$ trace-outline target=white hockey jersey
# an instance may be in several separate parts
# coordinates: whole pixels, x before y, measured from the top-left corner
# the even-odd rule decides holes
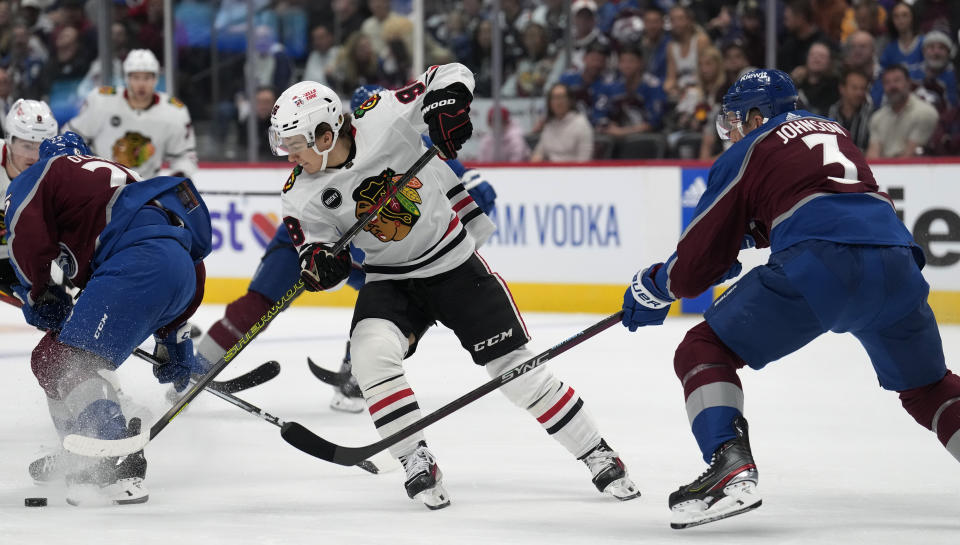
[[[427,129],[420,110],[423,94],[461,81],[472,91],[474,84],[472,73],[460,63],[432,67],[412,83],[397,91],[386,91],[373,96],[354,112],[355,156],[344,166],[310,175],[296,167],[284,186],[282,196],[284,221],[296,245],[310,242],[335,243],[384,192],[386,183],[401,176],[426,150],[420,136]],[[494,225],[472,200],[456,175],[438,157],[429,162],[353,240],[353,244],[365,252],[364,268],[368,281],[429,277],[452,269],[464,262],[493,233]]]
[[[4,140],[0,138],[0,169],[0,195],[5,196],[11,181],[6,169],[7,163],[12,160],[9,156],[10,152]],[[5,260],[9,259],[9,249],[7,243],[7,232],[3,209],[0,207],[0,260]]]
[[[79,114],[62,126],[62,132],[74,131],[83,137],[96,155],[111,159],[135,170],[145,179],[156,176],[164,160],[169,161],[170,172],[179,172],[190,178],[197,171],[196,143],[190,116],[187,107],[176,98],[159,92],[155,93],[153,104],[144,110],[133,109],[126,100],[125,89],[108,86],[102,86],[92,91],[87,97]]]

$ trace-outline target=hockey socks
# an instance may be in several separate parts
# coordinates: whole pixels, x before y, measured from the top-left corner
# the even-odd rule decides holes
[[[960,462],[960,377],[948,370],[946,375],[939,381],[929,385],[900,392],[900,398],[904,407],[917,422],[934,432],[950,454]]]

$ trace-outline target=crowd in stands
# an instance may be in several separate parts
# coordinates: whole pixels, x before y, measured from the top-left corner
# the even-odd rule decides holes
[[[507,110],[500,110],[501,140],[517,143],[499,147],[495,137],[479,143],[479,160],[579,161],[594,158],[647,158],[670,157],[711,159],[724,150],[713,125],[724,92],[739,75],[766,64],[766,0],[572,0],[569,22],[566,0],[500,0],[499,14],[485,0],[425,0],[425,65],[459,61],[475,72],[477,97],[490,97],[498,80],[502,98],[535,100],[541,119],[527,127],[518,126]],[[960,154],[960,115],[956,72],[960,0],[777,0],[776,67],[789,73],[796,82],[804,109],[839,120],[870,157]],[[259,131],[268,124],[271,99],[296,80],[307,79],[327,84],[348,100],[356,86],[372,84],[395,89],[413,78],[411,0],[256,0],[253,62],[246,61],[246,0],[176,0],[175,5],[178,94],[199,124],[207,123],[217,141],[246,142],[245,120],[254,115]],[[21,97],[47,99],[61,123],[70,118],[91,88],[105,84],[122,85],[120,62],[131,48],[147,48],[163,59],[163,0],[115,0],[112,4],[113,81],[103,81],[97,55],[97,10],[101,3],[93,0],[0,0],[0,109]],[[254,105],[244,99],[244,70],[254,75],[258,89]],[[494,35],[501,35],[502,75],[494,78]]]

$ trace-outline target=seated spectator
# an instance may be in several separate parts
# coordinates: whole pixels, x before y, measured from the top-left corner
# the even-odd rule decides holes
[[[809,48],[805,65],[795,68],[791,76],[797,86],[799,93],[799,97],[807,110],[819,115],[825,115],[830,107],[839,99],[838,78],[835,74],[832,61],[831,52],[828,46],[821,42],[813,43]]]
[[[960,3],[953,0],[916,0],[913,4],[917,15],[919,32],[926,34],[932,30],[939,30],[951,36],[956,36],[960,27]]]
[[[341,48],[335,44],[333,35],[330,29],[324,25],[318,25],[311,31],[311,50],[306,63],[304,74],[304,80],[317,82],[329,86],[328,75],[334,68],[335,60]]]
[[[674,101],[679,100],[684,94],[686,88],[696,84],[699,52],[710,45],[707,35],[695,22],[689,9],[681,6],[675,6],[670,10],[671,32],[671,41],[667,47],[667,73],[664,83],[664,90],[669,98]]]
[[[268,139],[263,136],[269,132],[272,109],[277,98],[276,93],[272,87],[261,87],[257,89],[253,108],[245,107],[238,110],[238,116],[236,120],[236,126],[241,156],[246,156],[248,128],[247,124],[250,114],[254,115],[256,126],[255,138],[258,160],[263,161],[273,159],[273,154]]]
[[[919,85],[915,92],[922,98],[933,105],[939,112],[958,105],[958,94],[956,73],[950,59],[955,55],[955,46],[946,34],[938,30],[927,32],[923,40],[923,62],[920,68],[910,71],[910,77]]]
[[[489,97],[492,93],[492,42],[493,23],[488,19],[483,19],[475,28],[470,50],[470,57],[463,62],[474,74],[475,83],[474,96]],[[505,73],[510,73],[510,68],[505,66],[504,69]]]
[[[930,155],[945,156],[945,155],[956,156],[960,155],[960,107],[952,107],[945,111],[940,117],[932,135],[925,149],[926,153]]]
[[[0,58],[9,54],[12,41],[12,12],[10,0],[0,0]]]
[[[42,77],[44,93],[47,94],[56,83],[77,86],[88,71],[92,61],[92,57],[88,51],[81,47],[80,38],[80,32],[72,26],[64,26],[56,36],[54,54],[44,68]]]
[[[609,122],[609,102],[606,98],[609,86],[613,83],[613,76],[607,69],[610,52],[609,46],[604,42],[599,41],[589,45],[584,54],[582,71],[569,71],[563,74],[559,81],[568,87],[576,105],[584,111],[592,125],[600,127]]]
[[[597,4],[592,0],[574,0],[570,7],[573,14],[573,40],[571,62],[565,63],[575,69],[583,68],[585,63],[584,57],[588,48],[593,45],[599,43],[611,48],[610,40],[596,27],[596,18]]]
[[[331,5],[335,23],[334,30],[334,35],[340,45],[346,46],[346,42],[357,32],[360,31],[362,26],[371,14],[365,4],[360,0],[332,0]],[[315,7],[323,5],[326,2],[311,2],[310,4]],[[346,94],[352,93],[352,87]]]
[[[12,95],[13,89],[12,81],[7,69],[0,67],[0,126],[6,133],[6,129],[2,125],[9,110],[12,105],[17,99]]]
[[[282,44],[278,41],[272,27],[265,25],[260,25],[254,29],[254,54],[252,58],[252,64],[246,68],[251,70],[258,86],[270,86],[276,89],[286,89],[292,82],[293,77],[294,63]]]
[[[875,38],[885,35],[886,29],[887,13],[877,2],[877,0],[861,0],[854,6],[854,18],[857,29],[868,33]]]
[[[712,124],[715,118],[709,114],[717,108],[729,86],[727,82],[720,52],[711,46],[703,51],[698,63],[698,69],[695,84],[687,87],[675,109],[677,117],[675,125],[678,131],[670,136],[671,145],[685,132],[699,133],[705,125]]]
[[[560,82],[551,87],[547,97],[546,119],[540,132],[540,138],[530,158],[531,162],[583,162],[592,158],[594,143],[593,129],[586,117],[575,109],[574,98],[569,88]]]
[[[790,74],[796,67],[805,64],[808,51],[811,45],[817,42],[829,42],[828,36],[817,26],[811,0],[791,0],[786,6],[783,13],[783,22],[785,29],[785,35],[780,44],[777,51],[777,68]]]
[[[875,59],[876,49],[874,37],[870,33],[863,31],[857,31],[850,36],[846,44],[842,63],[845,70],[861,72],[870,78],[869,96],[874,110],[881,106],[883,97],[883,87],[880,75],[881,69]]]
[[[385,58],[389,52],[385,41],[382,36],[383,28],[386,23],[391,20],[404,17],[391,11],[390,0],[367,0],[367,5],[372,15],[364,21],[361,27],[361,31],[369,38],[374,51],[380,58]]]
[[[867,75],[855,70],[845,70],[841,76],[838,90],[840,99],[830,107],[826,116],[837,121],[848,130],[853,141],[862,151],[866,151],[869,144],[870,131],[869,133],[870,119],[873,109],[867,93],[868,86],[870,81]]]
[[[492,108],[488,111],[487,122],[489,129],[481,138],[478,160],[482,162],[526,162],[530,157],[530,150],[520,126],[512,122],[509,112],[506,108],[500,107],[502,133],[495,134],[495,114],[496,110]]]
[[[742,75],[748,72],[755,70],[756,68],[750,65],[743,43],[739,40],[730,42],[723,46],[722,50],[724,70],[726,75],[726,79],[731,82],[736,81]]]
[[[910,157],[918,155],[927,144],[936,125],[938,116],[935,108],[922,100],[911,92],[911,83],[907,69],[900,64],[883,69],[882,78],[885,96],[884,105],[870,117],[870,142],[867,153],[867,159],[882,157]]]
[[[565,38],[567,26],[567,3],[563,0],[543,0],[534,10],[532,14],[532,20],[544,26],[547,30],[550,41],[553,44],[559,46]]]
[[[608,90],[608,99],[611,103],[610,124],[600,129],[604,133],[618,137],[630,134],[658,131],[663,126],[663,116],[666,106],[666,96],[662,87],[662,82],[652,75],[646,72],[642,49],[636,45],[620,50],[618,62],[619,70],[618,76]]]
[[[647,71],[662,81],[666,80],[667,70],[667,48],[670,38],[664,30],[664,12],[657,7],[648,7],[644,12],[643,16],[644,28],[642,36],[642,45],[646,61]]]
[[[909,4],[901,1],[893,7],[889,21],[889,33],[892,39],[883,50],[878,61],[882,69],[895,65],[905,65],[908,71],[920,68],[923,60],[922,46],[923,38],[918,35],[917,22],[913,9]]]
[[[841,41],[842,27],[848,6],[846,0],[812,0],[813,11],[816,25],[825,33],[830,42],[835,44]]]
[[[547,85],[558,80],[563,67],[552,50],[545,27],[536,22],[529,22],[524,30],[523,35],[523,41],[525,53],[518,61],[515,71],[506,81],[502,90],[503,94],[508,97],[539,97],[544,95]]]
[[[38,37],[31,34],[30,30],[23,20],[14,23],[12,31],[12,40],[9,54],[0,61],[2,65],[8,69],[14,89],[13,96],[20,98],[39,99],[43,93],[43,71],[49,55]]]
[[[332,75],[334,79],[334,89],[343,96],[348,95],[359,86],[371,84],[386,87],[380,60],[374,51],[369,38],[361,32],[355,32],[346,42],[338,54]]]
[[[765,66],[766,60],[766,44],[765,13],[757,5],[744,2],[738,5],[742,10],[738,9],[742,35],[740,39],[743,41],[748,60],[751,66]]]
[[[403,17],[398,17],[386,21],[382,28],[382,36],[388,53],[381,59],[384,72],[389,83],[388,88],[399,88],[411,81],[417,74],[413,74],[413,38],[414,24],[410,19]],[[452,53],[438,44],[430,35],[424,35],[424,61],[427,66],[446,64],[453,61]]]

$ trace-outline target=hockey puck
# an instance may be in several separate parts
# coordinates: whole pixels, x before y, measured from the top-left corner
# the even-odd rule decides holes
[[[47,506],[47,497],[35,497],[33,498],[25,498],[24,505],[28,507],[43,507]]]

